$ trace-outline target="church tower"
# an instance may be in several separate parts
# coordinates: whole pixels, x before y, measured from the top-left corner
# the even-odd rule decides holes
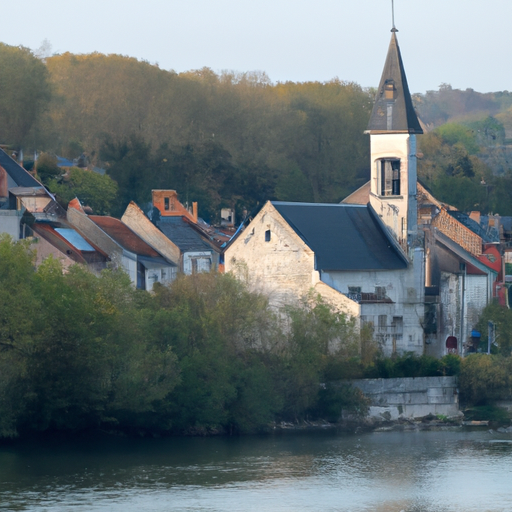
[[[412,103],[396,34],[397,29],[393,27],[390,45],[375,102],[366,133],[370,133],[371,155],[371,175],[370,204],[394,235],[407,254],[410,245],[417,235],[417,202],[416,135],[423,133]]]

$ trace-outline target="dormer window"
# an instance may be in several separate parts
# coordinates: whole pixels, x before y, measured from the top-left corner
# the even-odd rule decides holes
[[[393,80],[386,80],[385,84],[384,85],[384,93],[385,99],[390,101],[395,99],[396,97],[396,89],[397,91],[395,84]]]
[[[383,159],[377,161],[380,181],[379,188],[379,192],[381,196],[398,196],[401,194],[400,183],[400,159]]]

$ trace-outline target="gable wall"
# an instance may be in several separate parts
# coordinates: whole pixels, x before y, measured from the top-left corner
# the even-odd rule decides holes
[[[179,266],[180,260],[180,249],[160,231],[144,214],[135,204],[130,203],[122,217],[121,221],[131,229],[143,240],[155,250],[174,263]]]
[[[122,265],[127,264],[129,260],[123,261],[123,249],[85,214],[73,208],[69,208],[67,211],[67,221],[95,245],[108,255],[114,265]],[[126,266],[127,272],[132,272]]]
[[[62,266],[62,269],[66,272],[70,266],[71,266],[77,263],[74,260],[64,253],[62,252],[49,242],[41,237],[37,236],[34,240],[31,248],[35,249],[36,257],[35,264],[37,268],[44,260],[51,256],[57,260],[59,260]]]
[[[225,271],[230,271],[247,280],[252,289],[268,295],[272,305],[279,307],[295,303],[312,290],[337,309],[352,316],[359,316],[361,306],[319,279],[319,274],[315,269],[315,260],[313,251],[303,242],[270,203],[268,202],[246,229],[225,252]],[[270,231],[270,240],[266,241],[266,231]]]
[[[296,302],[298,298],[305,294],[319,280],[314,269],[314,254],[300,239],[276,211],[268,202],[246,229],[241,233],[237,239],[225,252],[225,270],[239,274],[247,271],[247,278],[252,289],[268,294],[273,305],[280,306]],[[265,241],[266,231],[270,231],[270,241]]]
[[[482,239],[480,237],[450,215],[443,209],[432,221],[432,226],[436,228],[473,255],[478,256],[482,253]]]

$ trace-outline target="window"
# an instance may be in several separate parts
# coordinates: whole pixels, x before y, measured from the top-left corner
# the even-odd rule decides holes
[[[165,197],[164,200],[164,209],[167,211],[175,211],[175,198],[173,197]]]
[[[400,195],[400,160],[396,159],[386,159],[378,161],[378,166],[380,166],[380,195],[385,196],[395,196]]]
[[[266,230],[265,233],[265,242],[270,242],[271,240],[271,232],[270,230]]]
[[[396,96],[396,89],[397,91],[395,84],[393,80],[386,80],[385,84],[384,85],[384,95],[386,100],[394,100]]]
[[[403,333],[403,317],[393,317],[391,325],[393,331],[396,335],[402,335]],[[400,337],[401,340],[401,336]]]
[[[349,286],[348,288],[348,292],[347,296],[352,300],[359,302],[362,300],[361,287],[355,286]]]
[[[387,324],[387,315],[379,315],[378,318],[378,326],[379,330],[386,330]]]
[[[375,287],[375,291],[376,299],[379,300],[384,300],[386,297],[386,287],[381,286],[377,286]]]

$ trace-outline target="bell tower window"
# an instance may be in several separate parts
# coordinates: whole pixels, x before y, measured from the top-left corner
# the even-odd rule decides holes
[[[384,96],[386,100],[390,101],[395,99],[396,97],[396,90],[395,82],[392,80],[386,80],[385,84],[384,85]]]
[[[379,192],[381,196],[398,196],[401,194],[400,181],[400,159],[385,159],[377,161],[380,181]]]

